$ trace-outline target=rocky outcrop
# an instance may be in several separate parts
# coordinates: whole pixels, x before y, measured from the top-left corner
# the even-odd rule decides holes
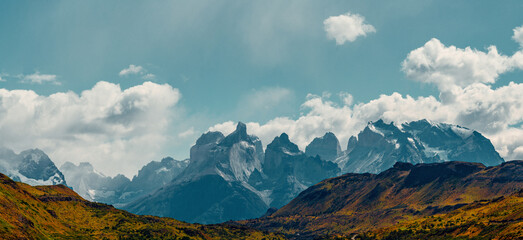
[[[323,137],[314,138],[314,140],[306,147],[305,152],[306,155],[314,157],[318,155],[321,159],[329,161],[334,161],[342,151],[341,150],[340,144],[335,134],[331,132],[327,132]]]
[[[263,173],[262,177],[255,175],[250,181],[258,190],[268,193],[269,206],[278,208],[286,204],[306,188],[326,178],[335,176],[339,173],[339,169],[337,165],[329,161],[323,161],[319,156],[312,157],[307,155],[300,151],[296,145],[290,141],[287,134],[283,133],[277,137],[267,146],[263,168]]]

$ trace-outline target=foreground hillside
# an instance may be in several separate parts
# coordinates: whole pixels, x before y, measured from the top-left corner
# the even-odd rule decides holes
[[[208,226],[184,223],[173,219],[145,216],[140,216],[116,209],[109,205],[86,201],[70,189],[62,185],[32,187],[26,184],[15,182],[3,174],[0,174],[0,239],[282,239],[274,234],[268,234],[242,227],[219,225],[212,225]]]
[[[501,197],[489,200],[476,201],[466,206],[447,214],[439,214],[432,216],[410,221],[386,228],[380,229],[357,236],[356,239],[395,239],[399,240],[404,239],[443,239],[460,238],[464,239],[468,238],[487,239],[523,239],[523,190],[512,195],[505,197]]]
[[[511,161],[490,168],[478,163],[452,162],[413,165],[405,163],[396,163],[393,168],[379,174],[349,174],[325,180],[304,191],[288,204],[269,216],[263,218],[241,222],[242,224],[264,230],[284,232],[288,237],[304,239],[328,235],[349,235],[353,233],[360,233],[380,228],[389,227],[403,222],[443,213],[447,213],[451,211],[483,199],[491,199],[502,196],[507,196],[523,188],[523,161]]]

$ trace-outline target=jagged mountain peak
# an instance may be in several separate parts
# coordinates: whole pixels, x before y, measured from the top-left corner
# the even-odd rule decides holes
[[[43,160],[47,162],[49,162],[51,161],[46,153],[41,150],[37,148],[33,149],[29,149],[21,152],[20,155],[21,156],[25,159],[30,160],[36,162]]]
[[[282,151],[296,154],[301,152],[296,144],[292,143],[289,139],[289,136],[285,133],[283,133],[279,136],[274,138],[272,142],[268,145],[267,146],[267,151],[271,150],[272,151]]]
[[[221,132],[215,131],[210,131],[201,135],[200,138],[197,139],[196,144],[197,145],[203,145],[211,143],[217,143],[223,139],[224,137],[224,136]]]
[[[348,152],[352,151],[352,150],[355,146],[357,142],[357,137],[355,136],[351,136],[348,141],[346,151]]]
[[[488,166],[496,165],[504,161],[495,150],[491,142],[478,132],[458,125],[443,123],[437,123],[426,119],[398,124],[392,122],[388,123],[380,119],[369,123],[359,134],[357,138],[351,138],[347,147],[347,151],[335,160],[345,172],[365,172],[378,173],[393,166],[395,162],[402,161],[412,163],[426,163],[452,161],[480,162]]]
[[[228,146],[232,146],[234,144],[239,142],[244,141],[251,143],[252,143],[252,139],[251,138],[247,133],[247,128],[245,124],[239,121],[236,127],[236,130],[227,136],[222,140],[221,139],[220,145]]]
[[[310,156],[316,156],[316,155],[320,156],[323,160],[332,161],[341,153],[341,147],[338,139],[335,134],[331,132],[326,132],[322,137],[318,137],[314,138],[312,142],[306,147],[305,153]]]
[[[29,149],[16,154],[11,150],[5,148],[0,151],[0,171],[17,181],[20,181],[32,185],[47,185],[66,184],[65,178],[52,161],[49,156],[39,149]]]

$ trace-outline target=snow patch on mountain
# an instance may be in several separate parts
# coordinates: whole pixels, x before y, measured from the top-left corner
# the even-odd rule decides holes
[[[0,171],[14,180],[26,183],[30,185],[55,185],[62,184],[66,185],[66,181],[64,175],[58,169],[48,156],[41,150],[37,149],[31,149],[23,151],[18,154],[14,153],[12,150],[5,148],[0,148]]]
[[[464,127],[443,123],[437,123],[427,120],[421,120],[399,124],[387,123],[381,120],[374,122],[369,122],[366,128],[358,134],[357,138],[351,138],[348,145],[348,149],[334,160],[341,167],[343,172],[363,172],[378,173],[392,167],[396,162],[423,163],[450,161],[480,162],[488,166],[500,164],[504,161],[495,150],[491,142],[479,133]]]

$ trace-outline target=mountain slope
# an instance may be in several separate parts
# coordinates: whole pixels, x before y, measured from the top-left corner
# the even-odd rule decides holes
[[[489,140],[476,131],[459,126],[441,123],[434,123],[427,120],[422,120],[396,125],[392,123],[388,124],[379,119],[375,122],[369,122],[365,129],[359,133],[357,137],[351,137],[347,146],[347,150],[334,161],[338,164],[344,173],[350,172],[361,173],[367,172],[372,173],[379,173],[391,167],[397,162],[406,162],[414,164],[421,163],[429,163],[449,161],[480,162],[487,166],[498,165],[504,161],[498,154]]]
[[[280,136],[275,138],[267,147],[261,173],[252,174],[249,183],[257,189],[268,194],[269,206],[279,208],[288,203],[302,191],[326,178],[336,176],[340,170],[334,162],[321,160],[318,156],[314,157],[308,156],[299,150],[297,145],[291,142],[287,134],[283,133]]]
[[[65,162],[60,168],[69,181],[68,182],[74,191],[87,200],[110,204],[118,203],[120,197],[124,192],[125,187],[130,183],[130,180],[126,177],[122,175],[118,175],[114,177],[108,177],[94,170],[93,166],[89,163],[83,162],[77,165],[70,162]]]
[[[326,178],[339,174],[339,169],[335,163],[323,160],[318,157],[310,157],[300,151],[296,145],[289,140],[288,136],[284,133],[274,139],[267,147],[264,154],[261,142],[257,137],[248,135],[245,124],[238,123],[236,130],[227,137],[218,132],[209,132],[202,135],[191,149],[190,162],[186,169],[169,184],[151,195],[130,203],[125,209],[138,214],[148,214],[171,217],[189,222],[210,223],[215,223],[232,220],[255,218],[263,215],[269,207],[280,207],[286,204],[306,188]]]
[[[68,182],[75,191],[83,197],[89,200],[113,205],[120,207],[138,198],[149,194],[171,182],[177,176],[187,167],[189,161],[178,161],[168,157],[163,159],[159,162],[153,161],[144,166],[132,180],[122,175],[118,175],[114,177],[108,177],[94,170],[93,166],[89,163],[81,163],[78,165],[68,162],[64,163],[60,168],[69,181]]]
[[[124,208],[136,214],[150,214],[160,216],[172,217],[189,222],[210,223],[216,223],[234,219],[241,219],[254,218],[262,215],[267,210],[268,206],[263,200],[260,193],[247,183],[248,178],[254,170],[261,171],[260,153],[257,152],[257,138],[247,135],[245,124],[239,123],[236,130],[225,138],[220,132],[209,132],[202,135],[191,149],[190,163],[186,169],[168,185],[151,195],[147,196],[132,203]]]
[[[261,229],[275,231],[281,231],[293,237],[300,233],[301,238],[319,236],[327,234],[345,234],[390,226],[399,222],[449,211],[478,200],[493,198],[510,194],[523,188],[523,161],[511,161],[492,167],[486,167],[480,163],[450,162],[412,165],[407,163],[398,163],[392,168],[379,174],[349,174],[325,180],[307,189],[288,204],[268,217],[243,222],[243,224]]]
[[[325,135],[319,138],[315,138],[310,144],[306,146],[305,154],[313,157],[317,155],[321,157],[322,160],[332,161],[336,159],[341,153],[341,149],[340,144],[335,134],[331,132],[327,132]]]
[[[32,185],[48,185],[67,184],[64,176],[46,154],[42,151],[38,149],[31,149],[23,151],[19,154],[15,154],[12,150],[5,148],[0,148],[0,172],[3,173],[17,181],[23,182]]]
[[[463,238],[500,239],[523,239],[523,190],[520,191],[506,197],[502,197],[486,200],[476,201],[464,207],[446,214],[437,214],[432,216],[405,222],[394,226],[365,233],[355,239],[395,239],[399,240],[420,239],[432,239],[436,240],[440,239]]]
[[[250,229],[224,225],[207,226],[190,224],[171,219],[147,216],[140,216],[116,209],[108,205],[86,201],[70,189],[62,185],[32,187],[26,184],[14,182],[5,175],[0,174],[0,239],[7,239],[282,239],[282,237],[272,234],[268,234]]]

